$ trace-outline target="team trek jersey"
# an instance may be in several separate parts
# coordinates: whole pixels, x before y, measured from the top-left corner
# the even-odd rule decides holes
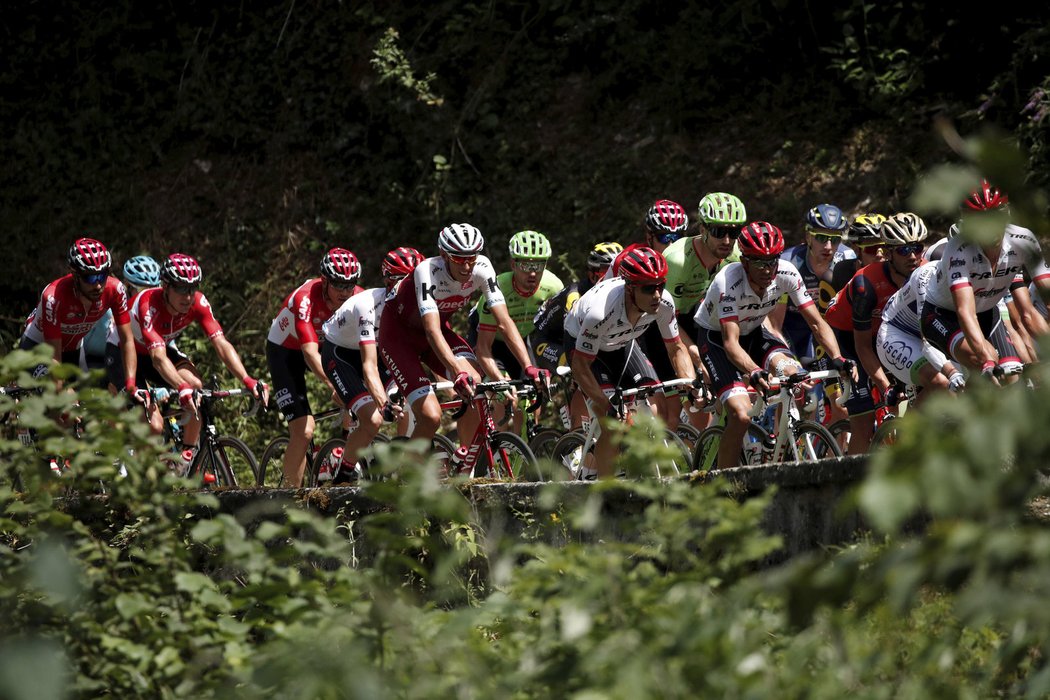
[[[282,307],[272,323],[267,337],[268,341],[291,350],[300,350],[304,343],[319,343],[321,336],[323,323],[331,316],[334,310],[330,307],[325,295],[325,281],[322,276],[307,281],[290,294],[284,301]],[[355,287],[354,295],[364,291],[361,287]]]
[[[889,262],[877,262],[861,268],[847,285],[840,290],[832,300],[825,314],[825,319],[831,327],[845,331],[857,330],[877,332],[880,323],[882,310],[890,296],[898,290],[898,285],[892,280]]]
[[[373,288],[354,295],[344,302],[334,314],[323,323],[322,336],[326,342],[330,342],[338,346],[357,350],[362,345],[376,343],[382,310],[388,294],[384,288]]]
[[[132,301],[131,323],[136,349],[139,354],[146,354],[154,348],[162,348],[170,341],[176,338],[194,321],[199,321],[209,340],[224,334],[223,330],[214,317],[210,303],[200,291],[196,291],[189,311],[185,314],[176,314],[171,312],[163,297],[164,289],[157,287],[140,292]]]
[[[613,351],[624,347],[633,340],[641,336],[652,323],[657,323],[662,337],[666,342],[674,342],[680,336],[673,300],[667,290],[663,291],[656,313],[642,313],[634,326],[628,321],[626,303],[626,282],[621,278],[602,281],[583,295],[565,317],[565,330],[576,339],[575,350],[588,357],[594,357],[599,352]]]
[[[502,273],[497,278],[497,283],[504,297],[508,312],[523,339],[534,329],[534,319],[539,309],[544,302],[561,291],[564,285],[556,275],[545,269],[537,289],[532,295],[523,297],[518,294],[513,285],[513,272]],[[476,308],[478,313],[478,330],[495,330],[497,340],[504,340],[502,332],[498,330],[495,320],[488,306],[483,304],[479,298]]]
[[[77,290],[76,281],[71,273],[52,282],[43,289],[38,305],[29,318],[25,332],[26,338],[36,343],[60,340],[62,352],[75,350],[83,338],[108,310],[112,310],[116,325],[129,323],[129,309],[126,288],[117,278],[111,276],[107,278],[100,298],[85,307],[83,301]]]
[[[919,313],[925,300],[928,286],[936,273],[938,261],[931,261],[923,264],[913,272],[899,290],[890,296],[883,308],[881,316],[882,321],[900,330],[918,336],[920,332]]]
[[[777,272],[769,286],[760,295],[754,291],[748,280],[742,263],[733,263],[723,269],[716,275],[694,317],[695,322],[701,327],[713,331],[722,332],[722,322],[734,321],[740,326],[740,335],[745,335],[757,329],[785,293],[796,308],[804,308],[814,303],[797,269],[787,260],[779,259]]]
[[[443,259],[439,256],[426,259],[417,266],[410,281],[408,277],[399,282],[392,299],[388,301],[391,309],[410,329],[421,330],[423,315],[439,313],[441,321],[447,321],[450,316],[469,302],[473,295],[480,291],[484,295],[487,308],[507,303],[497,282],[492,264],[486,256],[478,255],[470,278],[462,283],[453,279],[447,270]]]
[[[699,236],[679,239],[670,244],[663,253],[668,265],[667,286],[675,302],[676,310],[679,314],[690,312],[704,297],[716,273],[731,263],[739,260],[739,250],[735,244],[729,256],[716,265],[714,269],[708,269],[701,261],[697,249],[704,244]]]
[[[1006,294],[1022,270],[1027,270],[1033,281],[1050,278],[1050,270],[1045,263],[1039,243],[1030,230],[1009,223],[1006,228],[997,260],[994,267],[977,244],[966,242],[960,235],[949,240],[939,261],[935,278],[930,284],[927,293],[927,301],[941,308],[951,310],[955,308],[951,290],[972,286],[975,300],[975,309],[977,313],[993,309]]]

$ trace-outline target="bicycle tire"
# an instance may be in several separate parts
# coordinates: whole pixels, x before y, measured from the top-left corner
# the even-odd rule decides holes
[[[722,436],[725,430],[725,425],[714,425],[702,430],[695,444],[692,456],[692,471],[707,471],[717,468],[717,454]],[[753,422],[749,424],[737,466],[757,466],[763,462],[762,446],[768,438],[768,433],[763,427]]]
[[[701,431],[689,423],[681,422],[675,430],[675,432],[680,439],[684,442],[689,449],[690,455],[697,439],[699,438]]]
[[[258,465],[254,455],[246,444],[238,438],[231,436],[219,436],[212,447],[205,446],[201,447],[190,475],[194,478],[199,477],[203,479],[209,472],[215,477],[215,487],[238,488],[237,475],[239,471],[246,480],[258,473]]]
[[[869,451],[876,448],[892,446],[898,442],[898,431],[897,416],[888,413],[876,429],[873,434]]]
[[[691,469],[692,455],[691,449],[687,446],[684,440],[674,431],[669,429],[665,429],[664,438],[665,444],[669,444],[675,448],[681,456],[678,460],[674,460],[670,463],[668,471],[673,472],[668,474],[664,474],[659,463],[654,463],[651,475],[657,478],[662,478],[678,476]]]
[[[812,461],[843,456],[843,453],[837,441],[830,431],[821,424],[810,421],[799,421],[794,428],[794,436],[796,447],[801,457],[801,461]]]
[[[435,434],[431,441],[431,453],[435,455],[439,462],[439,476],[443,479],[447,478],[447,468],[452,456],[456,450],[456,443],[446,436],[439,434]],[[411,437],[398,435],[390,438],[389,442],[392,444],[398,442],[405,442],[410,441]]]
[[[581,451],[586,441],[586,435],[580,431],[570,431],[563,435],[553,446],[549,460],[553,467],[549,476],[551,481],[575,480],[580,479],[580,469],[583,465],[584,458]]]
[[[566,431],[555,428],[543,428],[536,433],[528,442],[530,448],[536,457],[540,459],[549,457],[554,445]]]
[[[827,427],[829,431],[835,439],[844,454],[848,449],[850,434],[850,424],[848,419],[841,419],[832,423]]]
[[[514,433],[501,431],[494,434],[490,442],[493,454],[493,462],[489,467],[489,477],[502,481],[535,481],[542,480],[536,456],[522,437]]]
[[[290,439],[286,436],[282,436],[273,439],[265,448],[259,461],[259,468],[256,481],[257,487],[280,488],[283,482],[283,458]]]

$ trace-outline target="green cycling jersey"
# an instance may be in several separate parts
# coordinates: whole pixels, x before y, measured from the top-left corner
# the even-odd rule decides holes
[[[553,273],[545,269],[537,289],[531,296],[522,297],[513,286],[513,272],[506,272],[497,276],[497,283],[505,298],[507,310],[523,339],[534,329],[534,318],[538,310],[545,300],[557,294],[563,287],[561,280]],[[498,330],[494,317],[480,298],[476,306],[478,314],[478,330],[496,330],[496,339],[504,341],[502,333]]]
[[[712,269],[707,268],[701,261],[696,250],[697,246],[702,246],[704,242],[698,237],[688,237],[674,241],[663,252],[668,265],[667,290],[672,294],[677,314],[688,313],[702,300],[716,273],[728,264],[739,260],[739,251],[736,244],[728,257],[720,262]]]

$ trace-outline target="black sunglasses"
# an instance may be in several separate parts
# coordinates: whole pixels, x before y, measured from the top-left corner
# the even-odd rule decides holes
[[[892,248],[893,252],[903,256],[911,255],[922,252],[924,246],[920,243],[915,243],[909,244],[895,246]]]
[[[666,286],[666,283],[658,283],[660,284],[639,285],[638,287],[644,294],[651,295],[663,292]]]
[[[708,229],[711,236],[717,239],[721,239],[728,238],[732,240],[736,240],[741,236],[741,231],[739,227],[731,226],[713,226]]]

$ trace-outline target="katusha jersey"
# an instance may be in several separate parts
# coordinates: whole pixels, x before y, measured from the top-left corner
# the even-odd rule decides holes
[[[522,338],[526,337],[534,330],[534,318],[545,301],[560,292],[564,285],[555,274],[545,269],[535,292],[528,296],[521,296],[513,287],[513,272],[502,273],[497,278],[497,282],[506,302],[507,311],[517,328]],[[477,305],[479,330],[495,330],[497,340],[503,341],[504,339],[488,306],[483,304],[479,298]]]
[[[723,269],[716,275],[694,317],[695,321],[700,327],[721,333],[723,321],[733,321],[739,325],[742,336],[758,328],[783,295],[787,295],[792,304],[800,309],[814,304],[796,267],[785,259],[779,258],[777,272],[769,286],[760,295],[752,289],[742,263],[733,263]]]
[[[478,255],[470,278],[462,283],[453,279],[447,270],[443,259],[439,256],[428,258],[417,266],[411,278],[405,278],[399,282],[392,299],[387,302],[389,308],[409,329],[422,330],[422,316],[436,312],[442,321],[447,321],[451,315],[468,304],[474,294],[481,292],[485,298],[486,308],[507,303],[499,287],[492,264],[486,256]]]
[[[1008,223],[994,268],[978,244],[966,242],[961,236],[952,237],[945,246],[943,254],[938,263],[936,274],[927,291],[927,301],[943,309],[953,310],[955,306],[951,291],[963,287],[972,287],[975,300],[975,311],[979,313],[993,309],[1006,294],[1018,275],[1026,269],[1033,281],[1050,278],[1050,270],[1044,260],[1040,245],[1031,230]]]
[[[711,271],[703,264],[696,249],[704,244],[700,237],[680,238],[672,243],[662,252],[668,264],[667,288],[674,300],[677,312],[681,314],[691,311],[704,297],[717,272],[731,263],[739,260],[740,254],[735,244],[729,256],[720,262]]]
[[[133,301],[131,313],[131,323],[136,349],[139,354],[147,354],[151,349],[164,347],[168,342],[177,338],[194,320],[200,323],[209,340],[224,334],[223,330],[214,317],[210,304],[201,291],[195,291],[192,304],[187,314],[175,314],[170,311],[163,297],[164,289],[157,287],[140,292]]]
[[[387,296],[386,288],[373,288],[354,295],[342,304],[330,318],[325,321],[322,327],[322,336],[326,342],[330,342],[341,347],[358,350],[362,345],[373,344],[377,341],[379,322]]]
[[[335,312],[329,305],[325,295],[325,278],[319,277],[307,281],[290,294],[284,301],[279,312],[272,322],[267,338],[268,341],[291,350],[300,350],[304,343],[320,343],[323,323]],[[356,287],[354,294],[360,293],[363,289]]]
[[[75,278],[71,273],[48,284],[42,292],[38,305],[27,321],[25,337],[36,343],[60,340],[62,353],[77,349],[83,338],[108,310],[112,310],[115,323],[120,326],[129,322],[129,310],[127,293],[123,283],[113,276],[108,277],[99,300],[90,303],[86,308],[77,290]]]
[[[643,312],[634,326],[627,320],[626,295],[626,282],[621,277],[602,281],[586,292],[565,316],[565,330],[576,338],[575,351],[592,358],[599,352],[607,352],[622,348],[643,334],[652,323],[657,323],[664,342],[675,342],[679,336],[678,326],[673,300],[666,289],[662,292],[660,303],[655,314]]]
[[[931,261],[923,264],[911,273],[908,279],[899,290],[890,296],[882,310],[882,322],[889,324],[898,329],[916,335],[920,335],[919,313],[925,300],[928,286],[936,273],[938,261]]]

